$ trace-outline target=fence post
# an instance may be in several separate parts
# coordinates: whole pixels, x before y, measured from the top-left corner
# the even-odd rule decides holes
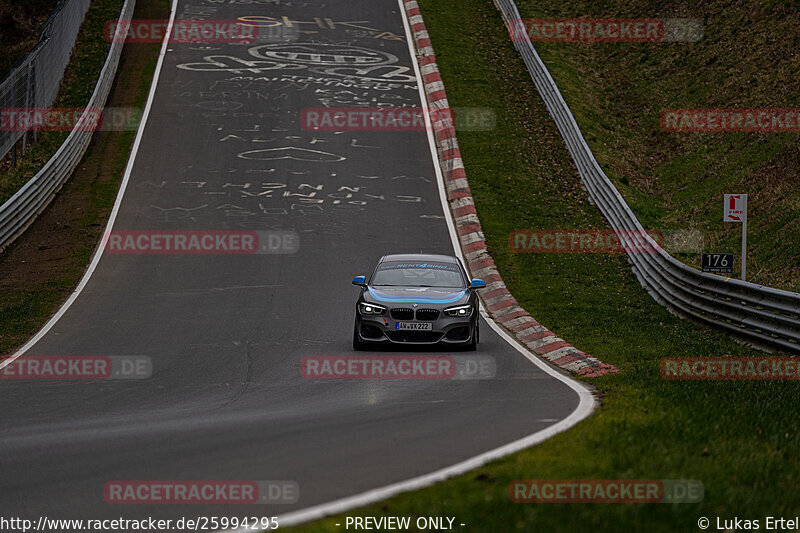
[[[37,71],[36,64],[39,62],[35,59],[30,62],[30,71],[29,75],[30,93],[31,94],[30,101],[30,107],[36,107],[36,81]],[[35,127],[32,134],[34,143],[38,142],[38,130]]]
[[[31,79],[32,67],[33,61],[29,61],[28,66],[26,78],[26,102],[25,106],[26,110],[30,110],[33,107],[31,103]],[[26,130],[23,135],[23,157],[25,154],[27,145],[30,133],[30,130]]]

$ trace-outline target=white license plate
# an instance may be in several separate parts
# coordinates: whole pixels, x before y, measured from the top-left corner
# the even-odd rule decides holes
[[[432,323],[408,322],[396,322],[396,330],[413,330],[432,331]]]

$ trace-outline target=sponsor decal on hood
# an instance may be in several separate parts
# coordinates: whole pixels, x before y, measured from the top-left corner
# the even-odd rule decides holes
[[[456,302],[462,299],[469,293],[468,289],[435,288],[423,287],[388,287],[384,288],[368,287],[367,293],[377,301],[383,302],[402,303],[406,302],[431,303],[438,303],[443,304]]]

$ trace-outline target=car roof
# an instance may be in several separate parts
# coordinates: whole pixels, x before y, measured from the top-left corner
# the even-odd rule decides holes
[[[380,263],[391,261],[423,261],[430,262],[453,263],[458,263],[458,260],[454,256],[434,254],[392,254],[383,256],[379,262]]]

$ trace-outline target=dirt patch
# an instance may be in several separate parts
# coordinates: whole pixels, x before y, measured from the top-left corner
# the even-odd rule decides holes
[[[0,354],[20,345],[40,327],[57,309],[74,289],[83,274],[103,232],[116,196],[135,132],[103,132],[95,133],[86,154],[73,175],[50,205],[27,231],[0,255]],[[121,58],[118,73],[107,103],[109,107],[143,107],[160,47],[156,44],[125,45]],[[138,0],[134,17],[144,19],[168,18],[168,4],[165,0]]]

